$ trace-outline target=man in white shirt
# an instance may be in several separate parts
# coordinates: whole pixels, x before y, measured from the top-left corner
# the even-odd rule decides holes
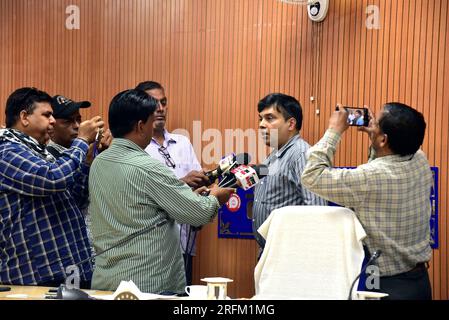
[[[158,101],[158,106],[154,114],[153,136],[151,141],[145,151],[171,169],[178,178],[194,189],[207,185],[209,180],[205,175],[195,154],[193,147],[188,138],[182,135],[174,134],[167,131],[165,127],[167,114],[167,100],[164,89],[159,83],[152,81],[146,81],[138,84],[136,89],[144,91]],[[182,224],[180,227],[181,246],[184,258],[186,274],[186,282],[189,286],[192,281],[192,259],[195,254],[195,239],[198,230],[188,225]]]

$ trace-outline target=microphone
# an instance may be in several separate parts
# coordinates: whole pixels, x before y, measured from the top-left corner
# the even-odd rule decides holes
[[[216,169],[204,173],[209,179],[209,185],[213,184],[218,177],[222,175],[229,170],[237,165],[246,165],[250,163],[251,159],[250,155],[247,153],[242,153],[236,155],[233,153],[227,156],[226,156],[220,160]]]
[[[240,187],[245,190],[249,190],[259,182],[263,178],[268,175],[268,166],[261,164],[263,165],[255,165],[249,166],[245,165],[241,165],[235,168],[231,169],[229,173],[226,174],[223,180],[219,183],[218,187],[226,187],[233,188]]]
[[[381,250],[376,250],[369,259],[367,263],[364,266],[361,271],[352,283],[349,293],[348,298],[348,300],[352,300],[352,293],[354,286],[356,282],[365,271],[368,266],[378,259],[382,252]]]

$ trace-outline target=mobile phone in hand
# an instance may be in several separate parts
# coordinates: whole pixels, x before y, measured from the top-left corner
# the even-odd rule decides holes
[[[348,116],[348,124],[351,126],[368,126],[370,121],[369,112],[367,108],[362,108],[346,107],[347,106],[343,107],[348,111],[349,115]]]

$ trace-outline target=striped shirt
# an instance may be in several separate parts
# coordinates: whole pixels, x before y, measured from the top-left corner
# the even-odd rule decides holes
[[[302,205],[326,205],[325,201],[302,186],[300,178],[306,163],[306,151],[310,148],[309,144],[298,135],[295,135],[283,146],[278,150],[273,151],[263,163],[269,167],[269,175],[262,179],[260,183],[255,186],[253,209],[253,231],[257,242],[263,248],[265,244],[265,240],[257,231],[271,213],[275,209],[287,206]]]
[[[424,154],[420,149],[415,155],[404,156],[392,155],[376,158],[354,169],[342,169],[332,168],[332,163],[341,135],[329,128],[321,140],[309,150],[309,159],[302,176],[302,183],[311,190],[329,200],[352,209],[357,215],[367,234],[365,243],[371,253],[380,249],[383,253],[377,261],[381,276],[387,276],[399,274],[413,269],[417,263],[429,261],[431,256],[429,219],[431,212],[431,207],[429,199],[432,185],[432,175],[429,164]]]
[[[91,167],[89,179],[90,202],[89,211],[91,215],[94,246],[97,252],[109,248],[125,237],[146,227],[152,226],[168,219],[167,223],[97,257],[91,288],[107,290],[115,290],[122,280],[127,281],[132,280],[142,292],[160,293],[164,291],[183,293],[185,288],[185,276],[183,259],[180,247],[179,229],[176,222],[199,226],[210,222],[218,212],[219,204],[215,196],[200,196],[194,193],[167,168],[157,160],[151,158],[145,151],[128,139],[115,138],[109,148],[96,157]]]
[[[0,284],[35,285],[40,283],[60,281],[64,282],[66,268],[90,257],[89,245],[83,217],[76,204],[75,197],[83,194],[83,187],[75,181],[75,175],[86,155],[88,146],[83,140],[75,139],[70,150],[65,151],[55,163],[49,162],[39,157],[27,145],[2,141],[0,145]],[[92,267],[90,262],[85,262],[79,269],[82,281],[89,281],[92,274]]]
[[[186,176],[190,172],[194,170],[198,171],[202,171],[201,166],[196,156],[192,145],[188,138],[182,135],[170,133],[166,130],[164,130],[164,141],[163,145],[172,159],[175,166],[175,168],[168,166],[165,157],[157,150],[162,146],[153,138],[145,150],[153,158],[164,164],[180,179]],[[180,225],[181,242],[181,246],[183,253],[187,253],[193,256],[196,254],[196,247],[195,243],[196,235],[198,231],[186,224]]]

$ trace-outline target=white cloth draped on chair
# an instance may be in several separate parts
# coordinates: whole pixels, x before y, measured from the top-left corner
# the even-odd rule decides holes
[[[255,281],[256,295],[253,299],[347,299],[351,284],[360,272],[364,256],[362,241],[366,236],[365,231],[352,210],[340,207],[324,206],[291,206],[274,210],[258,231],[267,241],[262,255],[255,269]],[[357,287],[357,283],[354,288],[354,293]]]

